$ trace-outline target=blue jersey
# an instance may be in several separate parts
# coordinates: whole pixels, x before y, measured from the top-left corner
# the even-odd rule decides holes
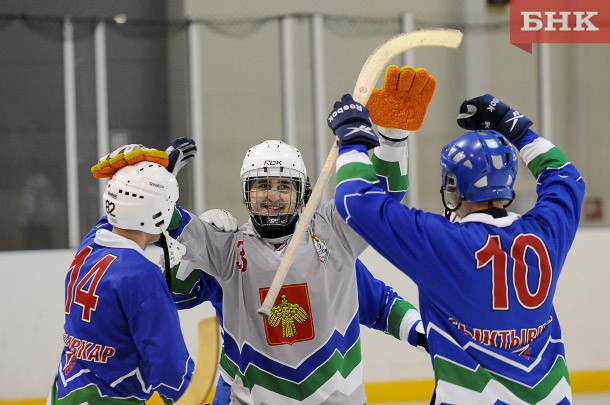
[[[366,163],[369,157],[361,146],[341,146],[337,167],[336,206],[343,218],[379,252],[414,281],[419,287],[419,305],[430,348],[437,388],[437,403],[543,403],[556,404],[572,401],[561,330],[553,304],[558,279],[578,226],[585,185],[576,168],[548,141],[529,130],[516,146],[520,149],[520,155],[537,180],[537,201],[533,209],[521,216],[511,213],[497,217],[484,213],[472,213],[458,223],[451,222],[442,216],[407,207],[392,200],[378,185],[372,165]]]
[[[182,335],[177,311],[159,267],[146,258],[142,249],[134,242],[111,232],[112,228],[104,216],[84,238],[66,276],[66,287],[64,345],[52,396],[54,403],[67,404],[108,400],[123,400],[127,403],[143,403],[156,391],[169,403],[178,399],[189,384],[194,367]]]

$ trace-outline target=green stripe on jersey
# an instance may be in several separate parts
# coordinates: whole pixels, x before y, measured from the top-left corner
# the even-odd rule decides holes
[[[338,371],[344,379],[361,363],[361,353],[360,338],[346,353],[344,357],[336,350],[329,359],[321,365],[300,383],[290,381],[274,375],[251,364],[247,366],[245,375],[241,373],[235,363],[231,361],[223,350],[221,354],[220,365],[232,378],[239,376],[245,386],[251,391],[255,384],[280,395],[300,401],[301,401],[313,394],[334,375]]]
[[[416,308],[407,301],[400,299],[396,299],[392,305],[390,312],[388,316],[388,334],[389,334],[400,340],[400,327],[403,319],[406,313],[411,309],[416,310]]]
[[[372,165],[358,162],[350,162],[345,164],[338,168],[337,173],[337,184],[338,184],[346,180],[357,179],[361,179],[367,182],[371,183],[375,183],[378,181],[373,168]]]
[[[536,179],[546,168],[560,168],[569,162],[565,155],[550,142],[544,138],[538,137],[534,140],[520,149],[519,153],[522,159]]]
[[[434,363],[435,377],[437,381],[441,380],[480,393],[486,388],[491,381],[495,381],[505,387],[522,401],[529,404],[534,404],[548,397],[555,387],[564,379],[569,383],[569,378],[567,366],[564,359],[558,355],[551,370],[533,387],[529,387],[499,375],[493,374],[480,366],[474,371],[438,357],[434,358]]]
[[[177,278],[177,273],[179,268],[179,264],[171,268],[171,284],[173,292],[177,294],[190,294],[194,289],[196,285],[200,280],[202,270],[198,269],[194,269],[184,280]]]
[[[406,192],[409,185],[409,181],[408,174],[402,175],[399,162],[393,161],[386,161],[381,159],[374,154],[371,158],[373,165],[378,176],[386,177],[388,184],[388,191],[393,192]]]
[[[182,215],[180,211],[176,208],[175,207],[170,222],[170,223],[167,230],[172,231],[178,228],[180,224],[182,219]]]
[[[549,168],[559,168],[563,166],[569,162],[567,158],[563,153],[563,152],[555,147],[553,147],[548,151],[537,156],[531,160],[528,164],[528,168],[535,178],[536,178],[545,170]]]
[[[57,393],[54,387],[53,392],[54,397],[52,403],[55,405],[67,405],[88,403],[90,405],[133,405],[140,404],[144,405],[146,401],[133,398],[121,399],[113,398],[105,396],[101,397],[97,386],[92,384],[81,389],[75,390],[65,397],[61,399],[55,400]]]

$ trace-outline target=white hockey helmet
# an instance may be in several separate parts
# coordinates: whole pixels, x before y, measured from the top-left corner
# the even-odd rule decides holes
[[[305,164],[301,154],[297,148],[279,140],[267,140],[250,148],[246,153],[241,169],[240,174],[242,185],[243,201],[253,221],[264,228],[273,229],[281,228],[291,223],[299,210],[307,201],[311,192]],[[295,186],[296,192],[296,201],[290,203],[293,207],[292,212],[277,214],[255,212],[251,203],[250,192],[253,181],[265,178],[289,178]]]
[[[109,223],[118,228],[141,231],[151,234],[159,234],[166,230],[170,223],[175,205],[179,196],[179,190],[178,183],[174,176],[158,163],[144,161],[139,163],[121,168],[109,181],[103,196],[103,202]]]

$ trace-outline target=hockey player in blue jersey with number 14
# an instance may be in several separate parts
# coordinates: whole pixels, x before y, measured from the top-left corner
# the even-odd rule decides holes
[[[175,402],[185,391],[190,381],[194,367],[181,332],[178,314],[165,279],[158,265],[143,255],[147,245],[158,240],[169,224],[179,193],[178,184],[173,174],[164,167],[168,161],[166,152],[147,149],[139,145],[128,145],[101,159],[94,172],[95,177],[103,177],[115,173],[108,183],[103,198],[106,213],[84,238],[66,275],[65,319],[62,351],[55,381],[47,401],[47,405],[98,404],[144,404],[156,390],[167,405]]]
[[[339,214],[374,248],[418,284],[421,316],[425,328],[435,375],[436,404],[571,404],[572,398],[561,330],[553,304],[558,279],[578,226],[585,187],[579,172],[553,144],[530,129],[532,122],[525,116],[491,95],[487,94],[463,102],[457,122],[461,127],[470,130],[441,149],[442,180],[441,191],[445,217],[405,206],[395,201],[380,187],[366,151],[378,144],[378,139],[367,131],[345,137],[345,128],[353,125],[370,126],[368,111],[347,107],[358,104],[347,94],[335,105],[328,121],[340,144],[337,166],[337,184],[335,201]],[[537,201],[533,208],[521,216],[505,210],[515,196],[513,189],[518,167],[516,150],[537,181]]]

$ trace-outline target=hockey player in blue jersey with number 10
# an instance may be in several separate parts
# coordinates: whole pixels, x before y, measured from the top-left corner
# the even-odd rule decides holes
[[[391,199],[379,186],[366,151],[378,143],[376,136],[363,132],[358,136],[345,137],[342,129],[348,125],[370,123],[368,112],[344,107],[355,103],[349,94],[337,103],[329,118],[329,125],[337,136],[340,147],[337,170],[336,206],[341,216],[380,253],[418,284],[421,316],[425,327],[435,375],[437,404],[570,404],[572,399],[561,330],[553,304],[558,279],[578,226],[585,187],[579,172],[553,144],[530,129],[532,121],[490,94],[463,102],[457,123],[468,131],[441,149],[442,183],[441,192],[446,214],[442,216],[407,207]],[[537,201],[533,208],[521,216],[505,210],[515,196],[513,189],[518,167],[516,150],[537,181]]]

